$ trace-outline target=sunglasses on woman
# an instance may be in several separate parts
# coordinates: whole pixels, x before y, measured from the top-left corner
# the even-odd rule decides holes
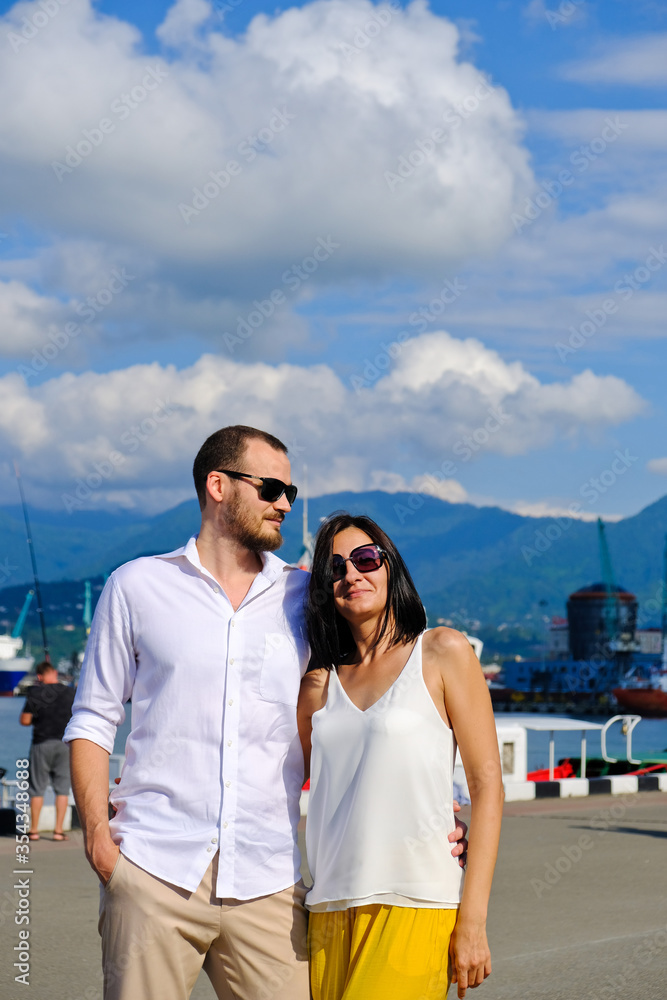
[[[250,479],[260,480],[262,485],[259,488],[259,495],[261,499],[267,502],[274,502],[284,495],[291,506],[296,498],[298,490],[297,486],[292,484],[288,485],[278,479],[266,477],[261,477],[230,470],[222,469],[215,470],[237,480]]]
[[[362,573],[368,573],[378,570],[385,560],[386,552],[376,544],[366,544],[353,549],[349,557],[345,558],[338,554],[333,554],[332,567],[332,574],[334,582],[343,579],[346,574],[346,562],[350,560],[355,568]]]

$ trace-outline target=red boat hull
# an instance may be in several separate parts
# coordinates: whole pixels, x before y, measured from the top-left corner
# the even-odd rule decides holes
[[[661,690],[636,688],[635,689],[615,688],[612,692],[621,707],[643,716],[652,717],[667,717],[667,692]]]

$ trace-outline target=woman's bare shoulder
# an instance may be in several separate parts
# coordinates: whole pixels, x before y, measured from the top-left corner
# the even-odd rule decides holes
[[[423,645],[425,661],[430,663],[431,669],[436,669],[445,683],[455,680],[461,680],[468,677],[476,682],[478,676],[483,677],[479,661],[469,641],[464,634],[454,629],[446,627],[439,627],[428,631],[424,634]]]
[[[423,651],[429,655],[445,655],[449,657],[463,657],[468,658],[471,652],[474,658],[474,652],[466,636],[462,633],[452,628],[442,626],[425,631],[423,638]]]

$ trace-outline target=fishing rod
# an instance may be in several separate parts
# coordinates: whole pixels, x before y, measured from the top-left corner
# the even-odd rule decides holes
[[[17,462],[14,462],[14,468],[19,490],[25,523],[35,586],[35,593],[37,600],[37,611],[39,615],[41,626],[45,661],[50,663],[50,657],[44,616],[39,582],[37,572],[37,568],[31,531],[26,503],[20,473]]]

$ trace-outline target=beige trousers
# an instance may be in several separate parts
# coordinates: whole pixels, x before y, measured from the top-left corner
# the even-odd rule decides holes
[[[219,1000],[309,1000],[307,952],[307,917],[303,902],[306,890],[302,882],[279,893],[249,900],[218,899],[214,896],[218,858],[217,854],[196,891],[192,893],[154,877],[121,855],[107,886],[101,889],[99,929],[102,940],[105,1000],[187,1000],[202,967],[208,975]]]

